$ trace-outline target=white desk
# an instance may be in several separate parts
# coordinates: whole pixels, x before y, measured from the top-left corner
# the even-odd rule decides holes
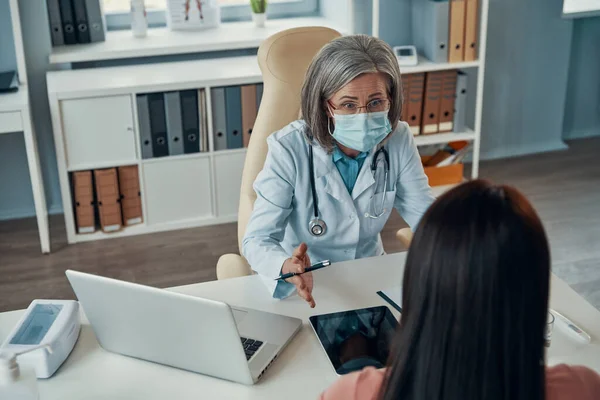
[[[42,253],[50,253],[50,246],[48,222],[47,210],[41,169],[38,154],[37,143],[35,139],[35,133],[31,119],[28,94],[28,89],[26,85],[21,85],[16,93],[0,94],[0,134],[19,132],[23,132],[25,142],[29,171],[33,194]]]
[[[337,264],[316,273],[314,294],[318,307],[312,311],[299,297],[278,301],[270,298],[259,277],[255,276],[185,286],[171,289],[177,292],[225,301],[231,304],[298,317],[304,320],[303,328],[266,373],[262,380],[256,386],[245,386],[109,353],[100,348],[87,321],[83,319],[82,332],[74,352],[53,378],[40,382],[40,395],[43,400],[140,399],[266,399],[278,398],[295,399],[317,398],[318,394],[337,378],[308,323],[309,315],[386,304],[375,292],[401,282],[405,252],[386,256]],[[600,336],[600,313],[560,280],[553,276],[552,286],[552,306],[572,319],[588,331],[597,343]],[[555,328],[550,355],[550,362],[570,354],[574,361],[599,369],[599,358],[583,357],[584,351],[589,354],[592,346],[569,345],[564,337]],[[0,341],[4,339],[23,311],[0,313]]]

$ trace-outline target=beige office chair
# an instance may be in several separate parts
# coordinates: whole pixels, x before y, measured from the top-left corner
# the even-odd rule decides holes
[[[268,149],[266,140],[268,136],[298,118],[300,114],[300,99],[301,89],[308,66],[319,50],[327,43],[341,35],[337,31],[323,27],[304,27],[286,30],[273,35],[261,44],[258,51],[258,61],[263,77],[264,86],[262,99],[247,152],[242,178],[238,216],[238,245],[241,254],[242,242],[248,221],[252,212],[256,194],[253,189],[253,184],[265,161]],[[244,258],[236,254],[227,254],[220,257],[217,264],[217,279],[225,279],[253,274],[252,270]],[[403,228],[397,235],[404,242],[407,233],[400,234]]]

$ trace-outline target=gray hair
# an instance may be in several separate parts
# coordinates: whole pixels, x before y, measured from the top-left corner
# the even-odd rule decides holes
[[[323,47],[311,62],[306,75],[301,94],[301,107],[302,115],[308,127],[307,135],[309,140],[313,139],[329,152],[333,150],[334,141],[328,131],[328,118],[325,106],[325,102],[351,81],[360,75],[366,73],[383,73],[388,76],[388,94],[390,101],[390,106],[388,117],[394,131],[400,119],[403,99],[401,77],[398,61],[391,48],[387,43],[380,39],[365,35],[352,35],[335,39]]]

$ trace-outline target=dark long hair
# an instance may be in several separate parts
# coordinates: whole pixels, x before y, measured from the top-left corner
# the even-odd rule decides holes
[[[379,398],[383,400],[540,400],[545,399],[545,371],[543,363],[543,336],[547,315],[550,267],[550,254],[545,232],[537,213],[523,195],[511,186],[495,186],[480,179],[462,185],[441,196],[424,215],[416,231],[408,253],[403,282],[403,311],[396,343],[390,357],[390,363]]]

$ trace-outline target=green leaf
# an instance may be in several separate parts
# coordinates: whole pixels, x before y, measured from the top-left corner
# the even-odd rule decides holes
[[[252,12],[257,14],[261,14],[266,12],[267,2],[267,0],[250,0],[250,4],[251,6]]]

